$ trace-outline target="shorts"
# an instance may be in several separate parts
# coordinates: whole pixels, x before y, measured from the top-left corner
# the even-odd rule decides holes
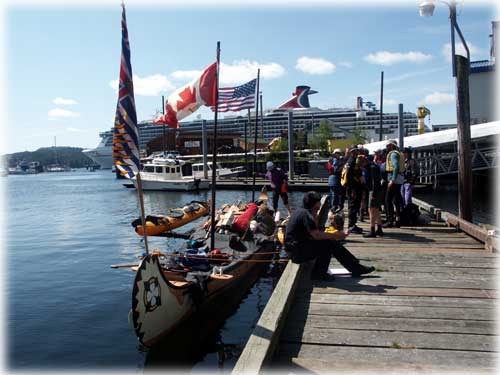
[[[383,198],[384,198],[382,190],[376,190],[374,191],[369,191],[369,197],[368,201],[369,203],[368,207],[371,208],[378,208],[380,209],[383,202]]]

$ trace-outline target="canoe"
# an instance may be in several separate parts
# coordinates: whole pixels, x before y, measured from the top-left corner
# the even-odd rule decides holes
[[[197,201],[192,201],[181,209],[175,209],[167,215],[148,215],[146,218],[146,234],[152,236],[161,234],[172,230],[178,228],[203,216],[208,215],[209,211],[208,203]],[[143,236],[144,232],[140,217],[132,222],[132,226],[134,226],[135,230],[138,235]]]
[[[258,272],[268,265],[272,258],[275,247],[274,237],[258,233],[253,233],[250,229],[241,237],[234,233],[216,233],[214,251],[209,250],[210,239],[207,235],[207,229],[200,227],[191,236],[193,242],[202,242],[204,246],[184,252],[184,257],[198,260],[206,266],[189,269],[193,265],[180,262],[180,266],[176,269],[171,266],[172,257],[164,257],[161,253],[153,252],[143,258],[139,264],[133,285],[131,318],[137,338],[145,347],[151,347],[173,334],[180,327],[184,326],[195,316],[210,316],[210,319],[217,319],[219,311],[223,305],[238,302],[243,290],[247,290],[255,280]],[[206,256],[198,255],[205,252]]]

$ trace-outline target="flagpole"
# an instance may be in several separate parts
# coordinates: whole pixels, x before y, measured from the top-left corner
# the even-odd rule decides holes
[[[256,170],[257,148],[257,141],[258,121],[258,117],[259,99],[258,92],[259,94],[260,72],[260,68],[258,69],[257,80],[256,96],[255,118],[254,141],[254,150],[253,169],[253,173],[252,196],[252,201],[255,201],[255,194],[256,174]]]
[[[165,148],[165,123],[162,124],[163,130],[163,142],[162,142],[164,158],[166,156],[165,153],[166,149]],[[164,116],[165,112],[165,108],[164,97],[162,94],[162,113]]]
[[[144,200],[143,197],[142,182],[140,176],[140,172],[138,172],[136,176],[137,188],[141,212],[141,222],[143,229],[143,235],[146,253],[147,256],[149,253],[147,234],[147,230],[145,216]]]
[[[260,116],[261,132],[261,136],[262,142],[264,139],[264,131],[263,114],[263,107],[262,92],[260,92]]]
[[[249,125],[251,120],[250,115],[250,109],[247,109],[248,113],[247,112],[248,116],[247,120],[245,123],[244,132],[245,152],[245,173],[246,173],[245,177],[248,178],[248,148],[247,131],[248,125]]]
[[[217,154],[217,131],[218,109],[218,104],[219,78],[220,56],[220,40],[217,43],[217,49],[216,53],[217,57],[216,62],[216,79],[215,102],[214,122],[213,135],[212,160],[212,185],[211,220],[210,231],[211,229],[210,238],[211,236],[210,245],[210,250],[215,250],[215,223],[216,201],[216,186]]]

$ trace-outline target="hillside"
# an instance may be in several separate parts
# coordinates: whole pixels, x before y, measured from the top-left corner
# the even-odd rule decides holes
[[[71,168],[82,168],[94,164],[92,160],[82,153],[83,148],[73,147],[49,147],[45,148],[41,148],[32,152],[27,151],[4,155],[4,158],[7,162],[9,167],[14,167],[21,161],[31,162],[32,161],[38,161],[43,167],[52,164],[60,164],[67,165]]]

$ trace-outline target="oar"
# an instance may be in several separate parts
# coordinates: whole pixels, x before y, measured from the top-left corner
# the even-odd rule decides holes
[[[130,264],[116,264],[109,266],[112,268],[128,268],[136,266],[138,266],[138,264],[134,263]]]
[[[259,200],[263,201],[264,200],[268,200],[267,188],[264,186],[261,191],[261,193],[258,199]]]

